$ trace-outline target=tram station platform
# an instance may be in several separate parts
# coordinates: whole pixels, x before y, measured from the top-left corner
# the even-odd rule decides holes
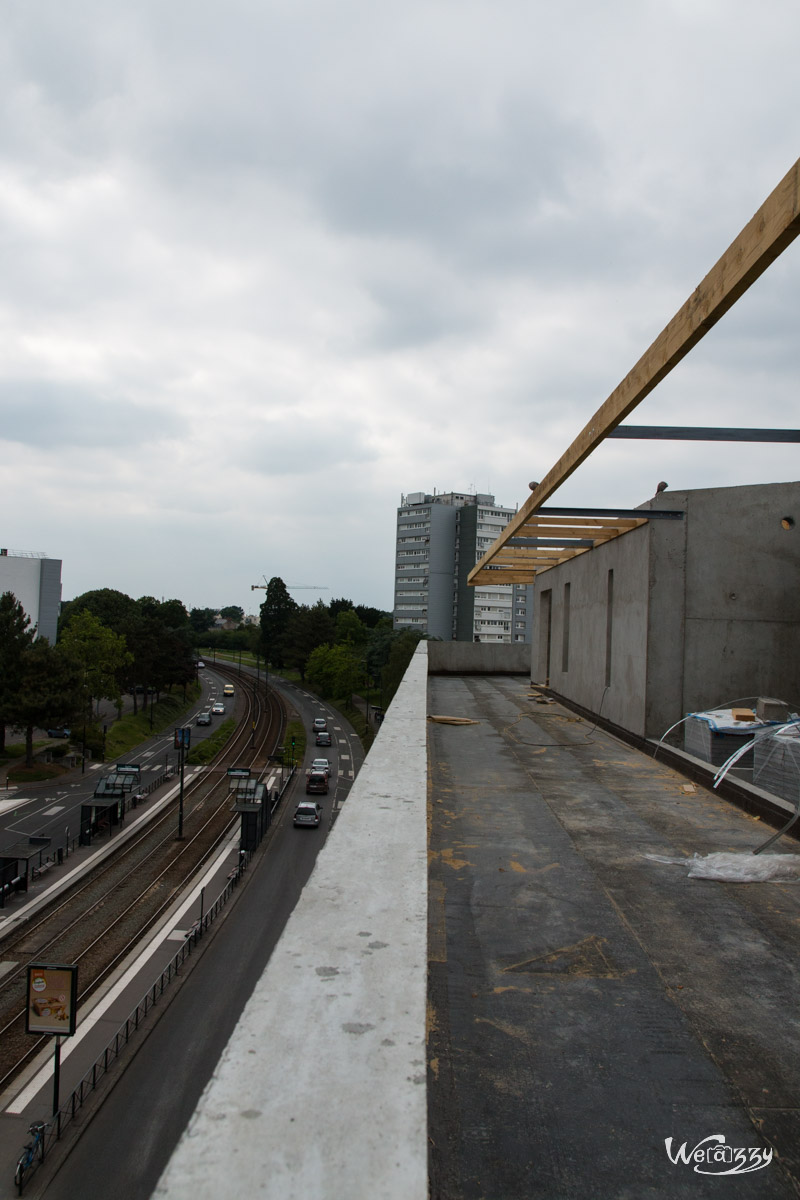
[[[756,819],[555,702],[543,702],[524,675],[429,675],[422,643],[303,894],[155,1195],[176,1200],[217,1197],[234,1162],[241,1187],[267,1197],[491,1198],[796,1196],[800,1177],[800,1023],[797,1006],[800,891],[796,882],[737,883],[688,876],[692,859],[723,851],[749,856],[772,832]],[[771,849],[796,859],[797,843],[785,838]]]

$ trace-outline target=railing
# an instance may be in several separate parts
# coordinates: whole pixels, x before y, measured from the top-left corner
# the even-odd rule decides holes
[[[18,1162],[15,1180],[20,1196],[26,1180],[44,1160],[50,1147],[61,1138],[62,1134],[120,1057],[131,1039],[171,982],[178,976],[180,968],[192,953],[199,940],[217,917],[238,884],[249,863],[249,855],[241,850],[238,864],[228,876],[226,886],[211,906],[186,934],[184,943],[150,987],[101,1054],[85,1074],[66,1102],[53,1117],[43,1134],[38,1157],[33,1155],[27,1163],[25,1151]]]

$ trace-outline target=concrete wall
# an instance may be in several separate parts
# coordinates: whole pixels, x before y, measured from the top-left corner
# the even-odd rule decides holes
[[[282,1200],[428,1200],[426,1046],[427,950],[427,643],[418,648],[316,866],[154,1195],[172,1200],[219,1200],[230,1195]]]
[[[772,695],[796,704],[800,699],[797,665],[800,660],[800,483],[713,489],[689,493],[686,574],[684,703],[687,710],[699,710],[744,696]],[[796,526],[786,531],[780,524],[784,516],[796,520]]]
[[[459,674],[528,674],[530,670],[530,646],[522,643],[514,644],[487,644],[468,642],[432,642],[428,642],[428,658],[430,672],[436,674],[454,673]]]
[[[61,560],[47,559],[40,559],[39,616],[39,635],[47,638],[51,644],[55,645],[57,638],[57,628],[60,611],[62,587],[61,582]]]
[[[701,710],[759,694],[778,696],[797,708],[800,703],[797,663],[800,655],[800,483],[789,483],[663,493],[645,507],[684,510],[684,521],[654,521],[536,577],[535,598],[539,633],[533,648],[532,679],[544,682],[546,670],[546,613],[548,591],[552,598],[549,684],[556,692],[640,735],[657,737],[689,711]],[[606,670],[609,570],[613,570],[612,656],[609,687]],[[568,666],[563,664],[565,625],[569,627]],[[569,583],[569,618],[564,597]]]
[[[544,683],[547,678],[547,605],[551,604],[549,687],[579,704],[639,734],[644,732],[648,620],[649,540],[646,526],[536,576],[534,591],[535,614],[539,633],[533,644],[532,679]],[[608,633],[609,616],[609,571],[613,571],[610,648]],[[566,584],[569,584],[569,616],[565,602]],[[610,649],[610,671],[607,663]]]
[[[12,592],[37,630],[37,636],[46,637],[53,645],[56,641],[57,625],[61,595],[61,560],[15,555],[1,555],[0,560],[0,593]]]
[[[429,569],[429,582],[427,628],[428,635],[448,640],[452,638],[453,596],[453,565],[454,561],[457,511],[452,506],[432,504],[430,518]]]

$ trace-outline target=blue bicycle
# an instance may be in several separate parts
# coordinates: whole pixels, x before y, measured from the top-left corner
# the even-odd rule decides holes
[[[25,1146],[17,1164],[15,1175],[15,1180],[20,1196],[22,1193],[26,1174],[31,1169],[38,1154],[39,1161],[44,1161],[45,1145],[45,1132],[48,1126],[46,1122],[38,1121],[31,1124],[29,1128],[33,1140]]]

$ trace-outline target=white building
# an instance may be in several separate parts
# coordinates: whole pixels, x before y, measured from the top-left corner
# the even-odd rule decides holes
[[[473,588],[467,585],[468,573],[514,515],[515,510],[498,505],[491,494],[417,492],[402,496],[397,513],[395,587],[393,628],[397,630],[411,629],[444,640],[510,643],[531,641],[531,587],[500,585]]]
[[[52,559],[41,553],[17,551],[0,548],[0,593],[11,592],[22,606],[32,625],[36,626],[37,636],[43,636],[52,644],[56,643],[58,619],[61,601],[61,560]]]

